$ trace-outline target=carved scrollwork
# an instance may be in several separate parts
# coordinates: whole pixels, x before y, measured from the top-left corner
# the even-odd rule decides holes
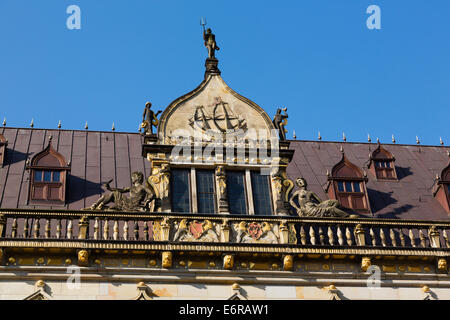
[[[236,243],[273,243],[275,244],[280,243],[280,235],[279,228],[278,224],[271,224],[267,222],[257,223],[259,222],[253,222],[247,223],[246,221],[242,221],[233,225],[233,229],[236,236]]]
[[[220,242],[220,230],[221,226],[208,220],[205,220],[202,222],[195,220],[188,222],[188,219],[182,219],[178,224],[174,235],[173,240],[183,242],[183,241],[214,242]]]

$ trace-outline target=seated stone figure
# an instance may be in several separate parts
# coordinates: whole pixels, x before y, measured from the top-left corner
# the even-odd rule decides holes
[[[300,190],[295,191],[292,195],[289,202],[297,211],[297,214],[302,217],[349,217],[350,215],[337,207],[340,205],[338,200],[330,200],[322,201],[316,194],[312,192],[307,190],[307,181],[303,178],[297,178],[296,183]],[[294,200],[296,197],[299,205],[298,207]]]
[[[129,188],[118,189],[110,187],[111,180],[104,185],[107,190],[112,193],[102,195],[92,206],[85,209],[94,210],[100,210],[105,209],[107,204],[113,202],[113,206],[106,209],[110,210],[125,211],[149,211],[149,205],[156,197],[154,190],[144,185],[143,182],[144,178],[142,172],[132,172],[132,186]],[[129,191],[129,197],[123,194]]]

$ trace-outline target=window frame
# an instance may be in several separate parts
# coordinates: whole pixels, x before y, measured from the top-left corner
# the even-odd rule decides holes
[[[249,196],[250,192],[251,193],[248,189],[249,187],[247,179],[247,173],[248,169],[241,169],[227,168],[226,174],[227,194],[228,204],[230,215],[254,215],[254,210],[251,206]],[[233,213],[231,209],[231,208],[230,191],[229,175],[237,172],[242,173],[243,179],[244,199],[246,212],[242,214],[243,213]]]
[[[251,194],[253,205],[253,215],[262,216],[273,216],[274,214],[274,207],[272,199],[273,199],[273,195],[271,186],[271,182],[268,175],[261,175],[259,171],[257,170],[249,170],[250,172],[251,192],[252,190]],[[253,176],[254,174],[258,174],[260,176],[266,177],[267,185],[268,197],[268,201],[270,205],[270,213],[269,215],[263,214],[258,214],[256,210],[255,191],[255,189],[253,183]]]
[[[171,210],[172,212],[187,213],[193,213],[193,201],[192,178],[192,173],[191,168],[181,167],[172,167],[171,169],[170,182],[170,200]],[[186,212],[175,211],[174,209],[173,182],[173,176],[174,171],[186,171],[188,179],[187,178],[188,192],[189,206],[189,210]]]
[[[195,190],[197,197],[197,213],[204,214],[209,214],[206,212],[200,212],[200,198],[200,194],[198,186],[199,184],[198,173],[201,172],[210,172],[210,173],[212,177],[212,182],[213,192],[211,193],[204,193],[207,194],[212,194],[213,204],[214,211],[209,213],[213,214],[217,214],[218,212],[217,198],[216,181],[215,171],[214,169],[204,168],[195,168],[195,173],[196,177],[195,182],[196,182],[195,186]]]

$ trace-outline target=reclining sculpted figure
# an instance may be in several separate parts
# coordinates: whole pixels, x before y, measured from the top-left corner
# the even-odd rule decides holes
[[[316,194],[312,192],[307,190],[307,181],[303,178],[297,178],[296,183],[299,189],[294,192],[290,198],[289,203],[297,210],[297,214],[302,217],[354,217],[353,215],[351,216],[343,210],[339,209],[340,203],[336,200],[328,200],[322,201]],[[299,206],[294,201],[295,197],[297,199]]]
[[[131,177],[132,179],[132,187],[120,189],[110,187],[111,180],[104,184],[105,188],[111,192],[103,195],[91,206],[85,209],[94,210],[100,210],[105,209],[121,211],[150,211],[150,203],[157,197],[153,189],[143,184],[144,180],[143,174],[140,172],[133,172]],[[104,206],[111,202],[115,204],[111,207],[108,208]],[[129,197],[123,194],[129,191]]]

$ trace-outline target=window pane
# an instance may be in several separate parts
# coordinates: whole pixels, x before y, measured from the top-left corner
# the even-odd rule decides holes
[[[252,172],[251,173],[252,189],[255,215],[272,215],[271,199],[270,194],[268,176],[266,175],[262,175],[258,172]]]
[[[189,175],[189,169],[171,169],[171,188],[172,212],[190,212],[190,198]]]
[[[53,173],[53,177],[52,181],[55,182],[59,182],[60,180],[60,172],[58,171],[54,171]]]
[[[342,192],[346,191],[344,189],[344,183],[341,181],[336,182],[338,183],[338,191]]]
[[[50,182],[51,180],[51,171],[44,171],[44,181],[46,182]]]
[[[215,195],[214,190],[214,170],[196,170],[197,195],[198,199],[198,213],[215,213],[215,203],[214,199]]]
[[[345,186],[346,192],[352,192],[352,183],[350,182],[345,182]]]
[[[387,168],[391,168],[390,162],[386,162],[386,166]]]
[[[381,167],[381,162],[379,161],[375,161],[376,168],[377,167]]]
[[[359,182],[353,182],[353,188],[354,192],[361,192],[360,186]]]
[[[244,180],[244,172],[232,171],[227,171],[227,188],[229,205],[230,213],[233,214],[247,214],[246,197],[245,187]]]
[[[42,181],[42,175],[43,171],[41,170],[36,170],[34,173],[34,181],[38,182]]]
[[[448,194],[450,197],[450,184],[448,184],[447,187]]]

